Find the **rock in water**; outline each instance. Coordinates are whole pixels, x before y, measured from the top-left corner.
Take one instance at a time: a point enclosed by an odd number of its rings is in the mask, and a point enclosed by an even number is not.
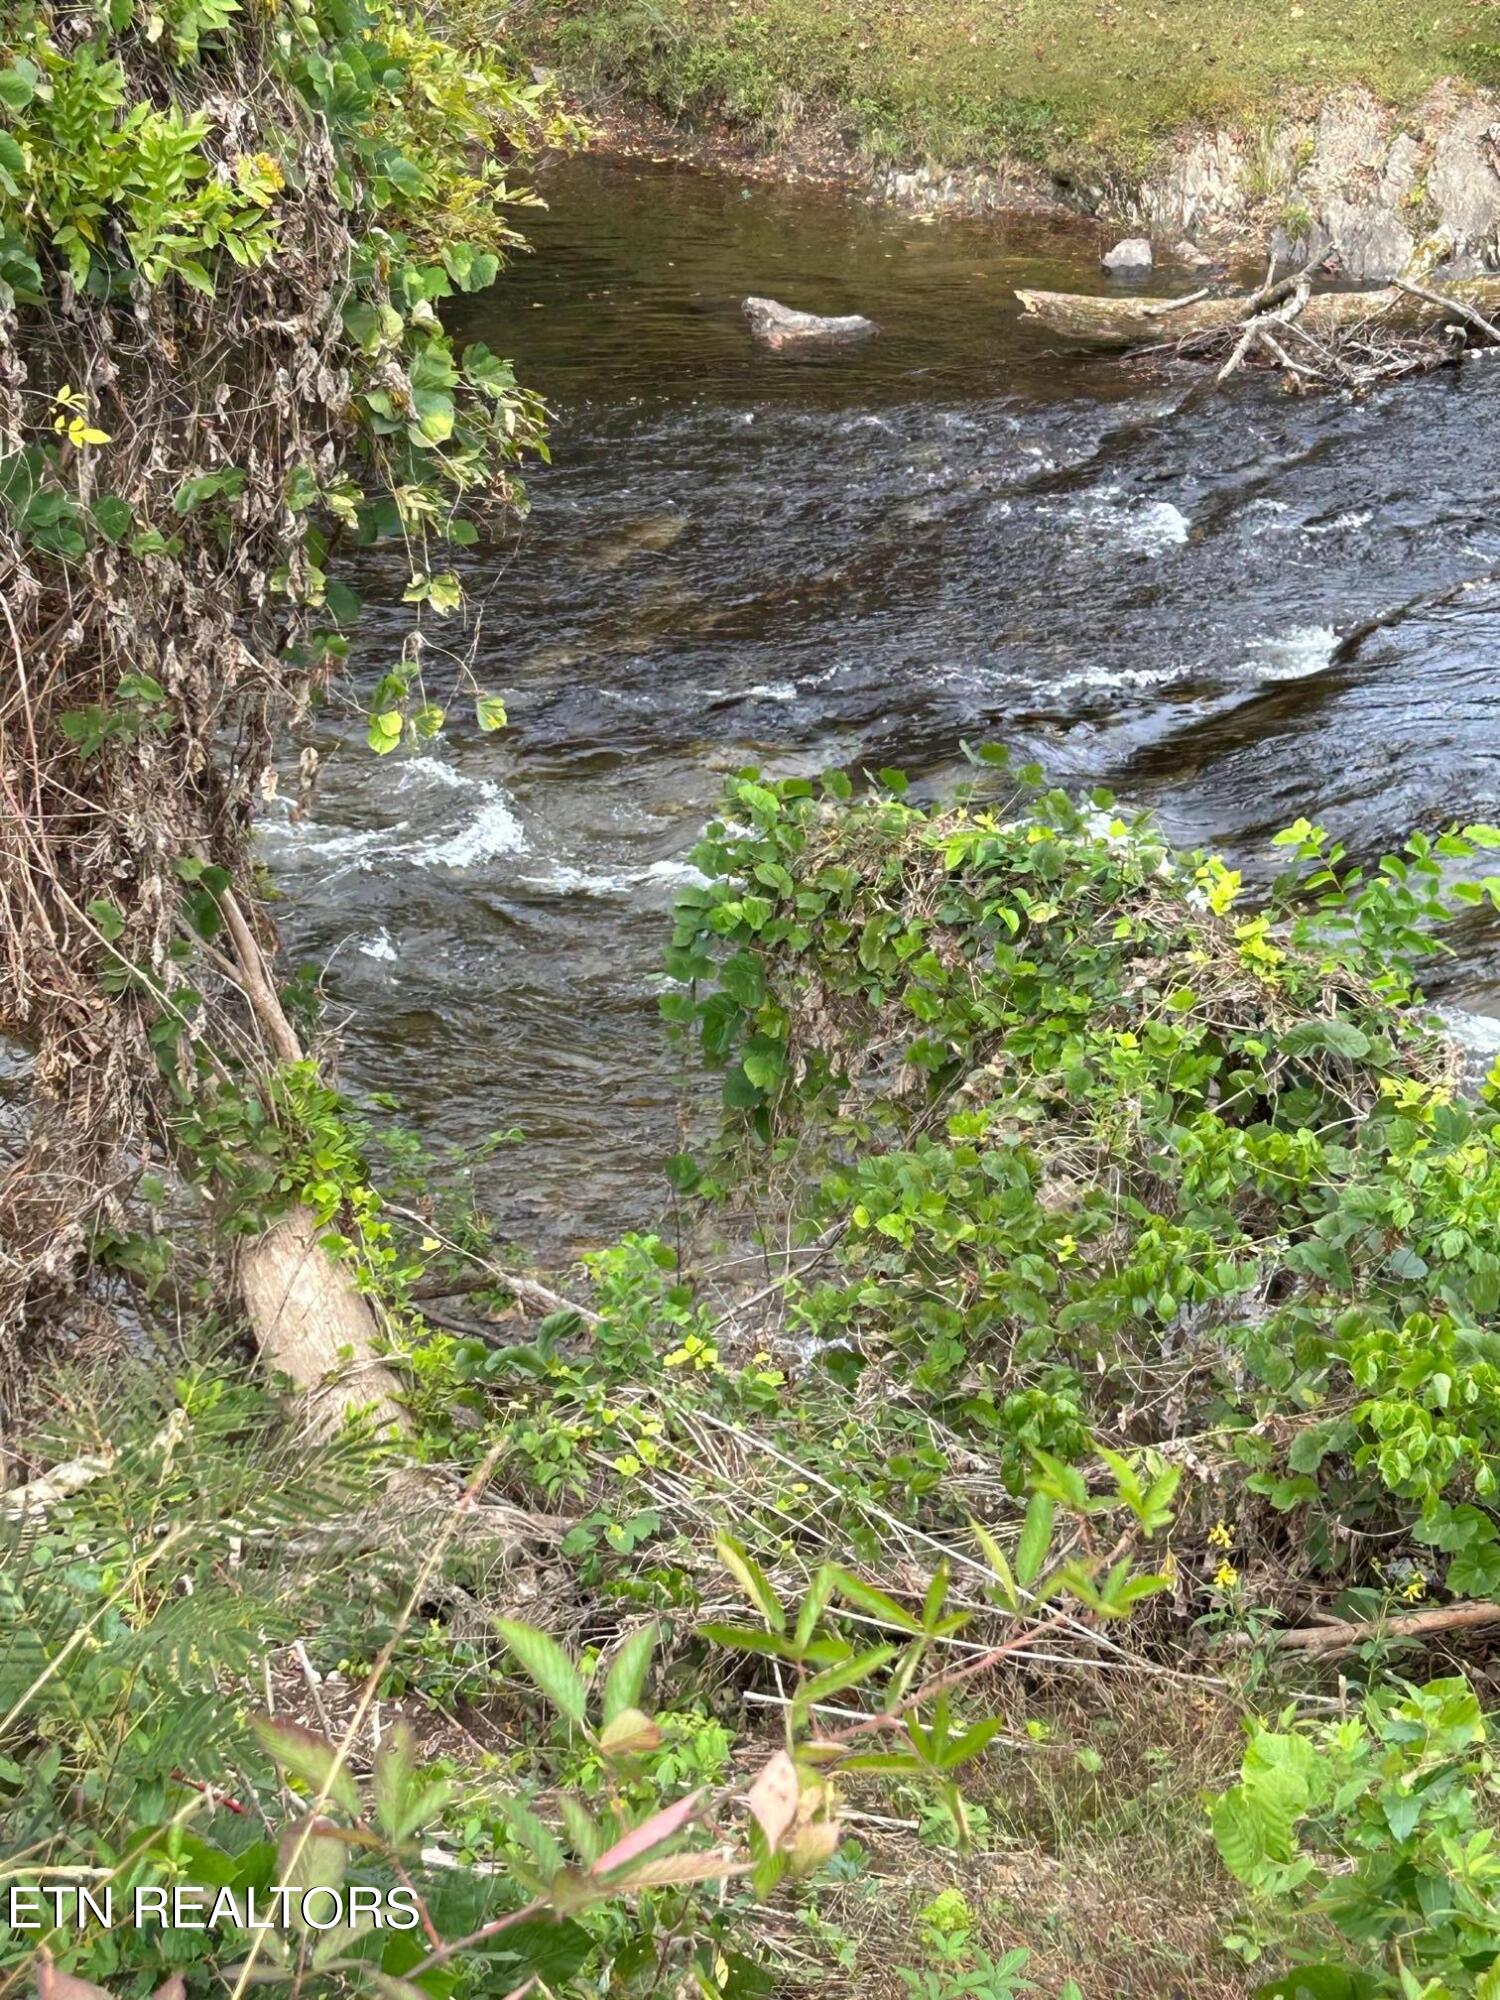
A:
[[[874,322],[860,315],[826,317],[789,308],[769,299],[751,296],[743,300],[743,307],[755,335],[773,350],[816,342],[847,342],[866,337],[876,332]]]
[[[1115,275],[1126,275],[1149,272],[1154,264],[1151,243],[1146,238],[1132,238],[1120,241],[1104,254],[1101,260],[1103,268]]]

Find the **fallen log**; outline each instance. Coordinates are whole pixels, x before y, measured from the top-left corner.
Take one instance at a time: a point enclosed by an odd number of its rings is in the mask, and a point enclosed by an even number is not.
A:
[[[1138,297],[1080,295],[1023,289],[1015,293],[1026,313],[1060,335],[1114,348],[1161,344],[1163,340],[1231,333],[1242,325],[1252,302],[1247,294],[1192,300],[1184,299],[1164,326],[1161,308],[1170,301]],[[1300,313],[1300,324],[1315,337],[1334,337],[1370,323],[1401,332],[1431,332],[1451,320],[1500,313],[1500,275],[1451,284],[1446,298],[1397,285],[1374,291],[1327,291],[1311,295]]]
[[[1242,1634],[1235,1643],[1248,1647],[1259,1643],[1304,1652],[1345,1652],[1372,1639],[1416,1638],[1500,1623],[1500,1605],[1487,1600],[1437,1607],[1411,1614],[1364,1621],[1332,1621],[1312,1626],[1271,1630],[1254,1639]]]

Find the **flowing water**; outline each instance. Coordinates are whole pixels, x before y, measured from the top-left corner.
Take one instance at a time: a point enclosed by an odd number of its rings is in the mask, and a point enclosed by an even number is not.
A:
[[[352,1011],[347,1071],[361,1088],[392,1091],[429,1136],[465,1142],[513,1124],[526,1136],[481,1173],[503,1231],[557,1250],[653,1219],[662,1204],[658,1162],[676,1148],[681,1076],[655,1020],[667,912],[726,770],[751,762],[778,773],[893,764],[936,784],[957,773],[959,740],[1003,740],[1072,787],[1101,782],[1158,812],[1174,837],[1256,862],[1270,833],[1305,811],[1370,851],[1415,824],[1500,815],[1500,587],[1403,619],[1331,665],[1337,636],[1363,617],[1500,563],[1500,369],[1417,381],[1363,401],[1290,399],[1265,379],[1208,394],[1201,370],[1154,371],[1060,351],[1014,304],[1016,285],[1099,288],[1093,232],[990,222],[925,222],[829,195],[643,164],[577,160],[550,169],[529,231],[536,253],[466,311],[465,333],[511,355],[555,410],[554,465],[529,479],[534,512],[510,546],[470,554],[464,579],[480,612],[477,675],[507,698],[513,730],[482,737],[460,710],[441,744],[375,765],[357,736],[324,727],[325,780],[312,824],[268,823],[265,852],[288,891],[289,941]],[[860,347],[793,357],[758,350],[738,308],[748,292],[817,311],[869,313],[880,333]],[[1446,990],[1463,1006],[1500,1015],[1500,940],[1475,924]],[[400,643],[401,613],[378,612],[367,668]],[[395,572],[364,579],[394,603]]]

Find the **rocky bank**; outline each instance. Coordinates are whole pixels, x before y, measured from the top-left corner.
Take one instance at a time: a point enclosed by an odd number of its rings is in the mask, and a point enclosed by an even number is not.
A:
[[[1185,237],[1226,251],[1271,243],[1285,256],[1338,252],[1345,274],[1360,280],[1390,279],[1418,263],[1449,277],[1500,268],[1500,95],[1444,82],[1412,109],[1393,111],[1359,88],[1341,92],[1317,108],[1249,131],[1223,130],[1184,134],[1169,144],[1164,161],[1145,179],[1050,190],[1052,199],[1122,224],[1142,226],[1163,244]],[[993,169],[883,168],[872,182],[877,195],[921,208],[970,213],[1036,207],[1048,192],[1033,169],[1006,162]]]

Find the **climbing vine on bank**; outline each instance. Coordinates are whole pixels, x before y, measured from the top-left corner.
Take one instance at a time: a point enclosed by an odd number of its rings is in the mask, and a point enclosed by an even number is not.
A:
[[[1002,780],[1006,806],[916,807],[896,774],[858,800],[840,773],[826,787],[742,775],[697,855],[707,883],[682,895],[663,1010],[723,1075],[724,1131],[716,1150],[673,1162],[679,1187],[713,1194],[748,1173],[760,1206],[824,1248],[808,1281],[789,1287],[791,1321],[851,1386],[867,1371],[904,1381],[1005,1462],[1019,1486],[1036,1449],[1085,1461],[1096,1439],[1181,1452],[1232,1473],[1240,1528],[1221,1528],[1218,1596],[1237,1600],[1256,1549],[1278,1548],[1279,1590],[1300,1570],[1359,1593],[1440,1583],[1459,1597],[1500,1592],[1500,1128],[1495,1079],[1470,1098],[1415,985],[1448,914],[1500,892],[1482,864],[1500,833],[1483,824],[1420,836],[1366,870],[1306,821],[1279,837],[1287,865],[1264,906],[1251,907],[1239,874],[1208,855],[1173,855],[1147,822],[1121,819],[1107,795],[1076,803],[1027,774]]]
[[[160,1152],[175,1153],[195,1126],[284,1118],[297,1093],[266,1082],[287,1051],[268,1048],[253,964],[275,950],[247,850],[251,815],[278,786],[276,734],[338,680],[361,616],[349,558],[370,549],[411,608],[408,628],[364,685],[364,735],[377,753],[437,732],[453,715],[482,731],[504,726],[500,692],[477,684],[462,640],[469,555],[524,498],[517,466],[545,449],[540,405],[489,346],[454,339],[443,317],[450,299],[488,286],[520,239],[513,221],[526,160],[570,133],[548,89],[511,68],[491,21],[432,17],[397,0],[111,0],[81,12],[20,4],[0,14],[0,554],[11,658],[1,698],[0,1027],[35,1051],[33,1138],[25,1161],[0,1184],[0,1222],[16,1253],[0,1270],[0,1326],[57,1291],[100,1226],[121,1235],[120,1194]],[[316,786],[316,762],[303,761],[301,809]]]

